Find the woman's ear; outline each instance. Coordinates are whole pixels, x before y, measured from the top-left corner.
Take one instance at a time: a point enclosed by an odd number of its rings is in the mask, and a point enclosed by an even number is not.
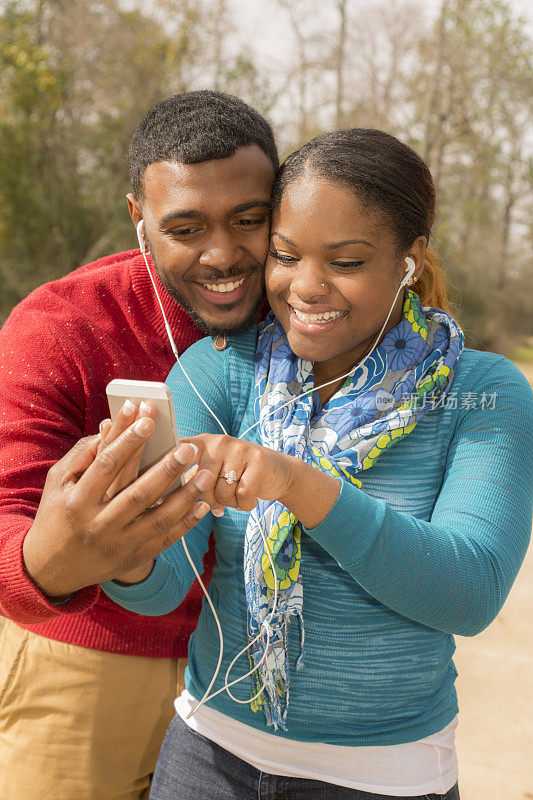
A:
[[[425,256],[427,244],[426,236],[421,235],[416,238],[409,249],[409,251],[405,254],[405,258],[410,258],[414,262],[415,268],[412,277],[413,278],[412,283],[416,282],[421,276],[424,270],[425,264]]]

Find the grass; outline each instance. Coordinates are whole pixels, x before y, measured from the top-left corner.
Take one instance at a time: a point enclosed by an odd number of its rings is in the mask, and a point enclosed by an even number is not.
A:
[[[514,362],[530,364],[533,364],[533,348],[526,346],[519,346],[512,351],[511,358]]]

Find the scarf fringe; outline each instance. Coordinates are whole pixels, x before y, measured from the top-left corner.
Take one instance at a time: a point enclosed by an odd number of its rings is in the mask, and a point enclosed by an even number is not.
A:
[[[284,662],[281,667],[269,668],[268,663],[269,659],[267,654],[265,661],[257,667],[252,677],[254,686],[253,694],[257,693],[264,683],[264,692],[251,704],[254,712],[263,707],[267,726],[287,730],[286,722],[290,693],[290,672]],[[281,622],[282,636],[275,644],[269,643],[268,648],[275,653],[276,661],[280,656],[283,662],[287,656],[288,650],[289,627],[292,617],[297,617],[299,628],[300,651],[295,670],[299,671],[304,667],[305,655],[304,649],[305,637],[305,630],[302,613],[297,611],[287,617],[283,617]],[[250,661],[252,666],[260,661],[266,649],[266,636],[264,632],[260,639],[251,647]],[[269,626],[272,635],[275,630]]]

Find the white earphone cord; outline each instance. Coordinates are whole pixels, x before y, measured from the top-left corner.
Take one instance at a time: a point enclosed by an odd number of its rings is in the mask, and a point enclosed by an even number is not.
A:
[[[229,688],[245,679],[256,671],[266,658],[270,637],[270,623],[276,610],[278,591],[278,583],[271,553],[262,530],[259,530],[270,562],[275,585],[273,606],[268,618],[263,621],[261,627],[265,627],[267,634],[267,641],[264,653],[259,662],[249,672],[228,683],[229,674],[234,664],[261,636],[261,632],[244,648],[232,660],[225,674],[224,685],[214,693],[209,694],[220,670],[223,656],[223,635],[221,625],[212,601],[203,583],[186,545],[183,537],[181,541],[187,558],[209,604],[217,626],[220,644],[216,669],[203,697],[189,713],[187,719],[194,715],[202,705],[225,690],[235,703],[248,704],[261,695],[265,688],[264,681],[261,689],[251,698],[242,701],[234,697]],[[408,258],[409,263],[406,277],[401,282],[384,323],[371,349],[358,364],[345,374],[303,392],[280,406],[252,425],[240,435],[241,439],[270,416],[299,399],[319,389],[324,388],[350,376],[358,368],[362,365],[375,349],[389,320],[399,293],[413,274],[415,266],[412,259]],[[140,220],[136,228],[141,252],[163,316],[166,332],[175,358],[189,384],[204,406],[215,420],[225,435],[229,435],[219,418],[202,397],[196,388],[181,362],[154,278],[146,257],[146,249],[141,230],[144,220]]]
[[[258,693],[251,698],[243,701],[235,698],[229,690],[229,687],[243,680],[253,673],[266,658],[267,650],[270,640],[270,622],[276,610],[278,587],[274,564],[264,536],[262,530],[259,530],[266,548],[275,582],[274,603],[269,616],[261,625],[267,629],[267,642],[264,655],[255,667],[247,673],[228,684],[229,674],[235,661],[260,638],[261,633],[250,642],[247,647],[240,651],[230,664],[226,672],[224,686],[216,692],[210,695],[209,693],[219,673],[223,656],[223,634],[219,619],[211,599],[193,561],[183,538],[181,540],[184,551],[211,609],[218,629],[220,646],[217,664],[214,674],[202,698],[191,712],[187,715],[187,719],[195,714],[200,707],[210,699],[225,690],[236,703],[248,703],[260,696],[265,687],[264,682]],[[164,321],[166,331],[174,356],[190,386],[225,434],[228,434],[218,417],[201,396],[181,363],[178,352],[153,275],[146,258],[146,250],[141,235],[142,219],[137,226],[137,232],[141,251]]]

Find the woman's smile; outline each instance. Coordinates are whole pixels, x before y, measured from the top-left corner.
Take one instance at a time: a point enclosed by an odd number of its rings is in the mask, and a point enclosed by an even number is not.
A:
[[[307,335],[322,334],[331,330],[347,313],[346,311],[326,309],[305,308],[299,305],[288,303],[291,327]]]

